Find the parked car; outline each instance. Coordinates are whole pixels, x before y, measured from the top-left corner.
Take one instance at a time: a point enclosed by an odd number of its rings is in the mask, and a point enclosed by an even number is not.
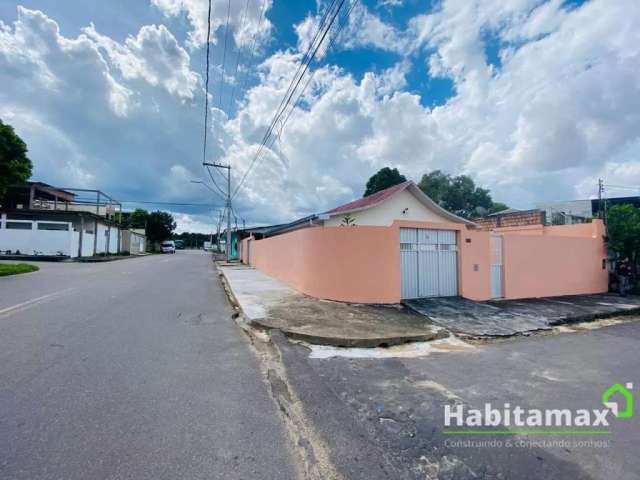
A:
[[[175,248],[178,249],[185,249],[185,246],[183,240],[181,240],[177,239],[179,240],[174,240]]]
[[[168,241],[163,241],[161,244],[161,252],[164,253],[169,253],[174,254],[176,249],[174,241],[170,240],[166,240]]]

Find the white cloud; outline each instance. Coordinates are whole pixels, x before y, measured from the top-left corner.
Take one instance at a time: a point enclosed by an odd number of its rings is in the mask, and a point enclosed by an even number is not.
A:
[[[354,8],[350,8],[351,2],[346,2],[341,12],[336,18],[332,28],[317,54],[316,58],[321,59],[325,56],[330,45],[330,38],[336,37],[336,45],[345,49],[372,48],[403,54],[409,53],[410,43],[408,37],[391,25],[386,23],[377,15],[373,13],[362,3],[354,3]],[[318,1],[319,13],[307,16],[303,21],[293,27],[298,37],[298,52],[306,52],[317,30],[321,20],[321,13],[324,14],[328,5]],[[350,11],[349,17],[345,20],[346,11]]]
[[[161,84],[169,93],[192,99],[199,82],[199,75],[190,70],[190,58],[188,53],[180,46],[175,38],[164,25],[143,26],[136,37],[128,37],[122,45],[108,37],[97,32],[93,24],[82,30],[100,48],[104,50],[107,59],[117,67],[126,80],[141,78],[153,86]]]
[[[188,70],[189,59],[185,51],[176,45],[171,34],[162,27],[143,27],[138,35],[120,44],[89,29],[76,38],[63,37],[55,22],[42,13],[19,7],[17,20],[12,27],[3,24],[0,34],[0,116],[15,127],[18,134],[26,141],[34,166],[34,179],[72,187],[98,188],[125,200],[155,200],[202,203],[202,193],[188,187],[188,179],[201,177],[202,113],[202,93],[194,84],[194,73]],[[211,126],[219,129],[221,116],[214,109]],[[209,154],[216,155],[219,147],[213,139]]]
[[[176,233],[191,232],[204,233],[208,234],[211,233],[215,234],[217,230],[217,223],[218,217],[216,212],[209,215],[200,215],[196,216],[182,213],[174,213],[173,215],[177,224]]]
[[[317,70],[302,102],[271,150],[256,164],[237,200],[237,212],[251,223],[278,222],[321,211],[360,195],[367,178],[382,166],[396,166],[413,179],[437,167],[452,173],[466,172],[495,192],[494,198],[523,208],[545,200],[589,196],[599,175],[616,184],[640,181],[640,69],[640,6],[634,0],[593,0],[571,10],[555,0],[443,0],[435,10],[413,18],[405,32],[386,24],[369,11],[353,16],[363,32],[353,32],[345,46],[398,51],[398,63],[389,69],[355,78],[337,66],[327,65]],[[0,116],[9,119],[29,144],[40,179],[69,179],[89,187],[98,187],[130,198],[199,202],[208,196],[187,180],[204,177],[200,168],[203,95],[199,78],[191,69],[189,55],[164,26],[143,26],[136,35],[118,43],[90,26],[77,38],[62,37],[55,22],[42,13],[20,9],[14,26],[0,25]],[[261,63],[257,84],[242,98],[238,114],[230,119],[220,110],[212,110],[211,158],[231,162],[236,183],[254,158],[259,143],[301,59],[300,52],[278,51]],[[442,105],[431,109],[417,94],[405,91],[412,60],[428,67],[432,75],[452,79],[455,94]],[[192,42],[202,44],[198,10],[204,2],[181,0],[153,0],[167,16],[187,15],[193,25]],[[500,49],[501,65],[490,65],[487,50],[489,37]],[[207,218],[184,210],[179,221],[185,225]],[[302,43],[311,30],[312,17],[296,27]],[[216,26],[227,12],[216,1]]]
[[[640,12],[637,2],[593,0],[581,7],[570,10],[553,1],[549,3],[522,0],[470,2],[463,0],[445,0],[436,11],[413,19],[410,28],[416,50],[431,58],[431,74],[452,78],[456,94],[444,105],[431,109],[423,106],[418,96],[401,91],[404,82],[388,82],[395,75],[367,73],[360,83],[338,69],[324,68],[316,72],[321,79],[312,84],[308,107],[295,113],[275,149],[253,170],[245,196],[276,219],[322,210],[359,194],[368,176],[383,165],[397,166],[417,180],[421,174],[437,167],[453,173],[466,172],[494,191],[496,199],[525,207],[548,198],[571,198],[586,193],[578,185],[595,185],[593,177],[614,160],[624,166],[640,152],[639,130],[640,82]],[[265,62],[262,83],[250,93],[248,103],[228,128],[233,143],[248,151],[265,127],[289,79],[285,73],[294,70],[296,57],[279,54]],[[485,50],[487,35],[494,35],[509,49],[499,68],[489,64]],[[249,162],[243,154],[234,159],[241,172]],[[393,71],[403,72],[401,63]]]
[[[263,1],[254,0],[249,2],[249,10],[245,13],[246,1],[233,0],[229,12],[229,23],[233,32],[235,43],[244,47],[250,46],[254,38],[258,47],[269,40],[272,29],[272,25],[263,13],[262,7]],[[208,0],[151,0],[152,4],[158,8],[168,17],[175,17],[185,13],[193,29],[189,34],[189,45],[194,48],[206,44],[207,32]],[[215,34],[220,28],[223,35],[227,21],[227,14],[229,4],[227,0],[213,0],[211,14],[211,43],[217,43]],[[264,12],[268,12],[272,5],[272,0],[266,0]]]

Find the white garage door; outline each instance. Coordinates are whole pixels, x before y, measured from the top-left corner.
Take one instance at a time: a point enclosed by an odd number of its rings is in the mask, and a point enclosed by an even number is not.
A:
[[[401,287],[402,299],[425,297],[448,296],[454,296],[458,295],[456,230],[440,230],[400,228],[401,270]]]

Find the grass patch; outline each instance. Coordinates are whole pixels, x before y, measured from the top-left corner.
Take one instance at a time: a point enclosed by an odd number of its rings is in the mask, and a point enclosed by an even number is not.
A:
[[[31,272],[40,270],[38,266],[24,263],[20,263],[18,264],[0,264],[0,277],[18,274]]]

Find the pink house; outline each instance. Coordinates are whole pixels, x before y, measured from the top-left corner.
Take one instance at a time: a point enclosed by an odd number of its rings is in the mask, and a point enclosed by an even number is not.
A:
[[[263,240],[249,238],[242,241],[242,261],[310,296],[325,299],[356,303],[393,304],[412,297],[459,296],[475,300],[510,299],[607,292],[608,274],[605,263],[604,227],[600,219],[588,224],[557,226],[532,225],[501,228],[488,231],[443,209],[409,181],[328,211],[271,230]]]

